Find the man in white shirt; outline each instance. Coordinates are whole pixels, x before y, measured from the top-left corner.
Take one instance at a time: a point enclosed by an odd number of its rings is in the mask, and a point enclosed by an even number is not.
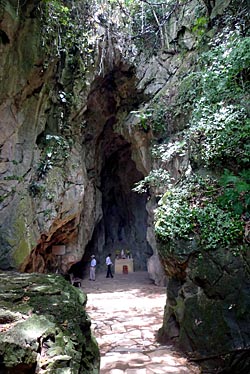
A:
[[[95,277],[96,263],[95,255],[93,255],[91,256],[90,271],[89,280],[95,281]]]
[[[111,259],[111,255],[110,252],[106,258],[107,272],[106,278],[109,278],[109,275],[112,279],[113,277],[113,275],[111,269],[112,263]]]

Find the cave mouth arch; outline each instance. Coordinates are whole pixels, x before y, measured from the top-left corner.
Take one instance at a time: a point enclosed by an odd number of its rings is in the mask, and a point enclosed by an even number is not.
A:
[[[95,227],[92,238],[86,248],[84,258],[89,258],[92,253],[96,254],[98,262],[98,268],[103,271],[105,267],[105,258],[110,252],[114,261],[117,252],[128,250],[134,261],[134,270],[147,271],[147,259],[154,253],[147,240],[147,236],[148,214],[146,208],[147,198],[147,194],[138,194],[132,190],[135,184],[145,176],[137,169],[136,164],[132,158],[131,144],[127,141],[119,134],[114,132],[112,123],[109,121],[100,138],[100,150],[102,157],[102,166],[100,174],[100,184],[102,217]]]
[[[153,250],[147,240],[148,214],[146,207],[148,195],[144,194],[139,194],[131,190],[137,182],[145,177],[138,167],[136,157],[140,163],[140,145],[133,141],[127,131],[125,122],[127,118],[127,114],[134,110],[138,109],[139,105],[147,100],[145,94],[139,89],[134,67],[121,62],[104,76],[99,76],[94,80],[88,97],[86,111],[84,117],[86,125],[83,131],[83,139],[87,156],[86,166],[89,178],[94,181],[96,192],[96,206],[97,214],[94,225],[92,237],[86,246],[82,260],[84,264],[89,263],[90,256],[94,253],[97,259],[97,271],[106,269],[105,258],[111,252],[113,261],[117,252],[123,250],[129,251],[134,261],[134,270],[147,270],[147,261],[153,254]]]

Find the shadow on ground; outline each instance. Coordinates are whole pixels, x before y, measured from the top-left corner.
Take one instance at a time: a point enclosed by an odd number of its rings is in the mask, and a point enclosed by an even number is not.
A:
[[[162,323],[164,308],[166,301],[166,288],[155,286],[149,278],[147,272],[135,272],[130,274],[118,274],[111,278],[106,279],[105,274],[97,274],[96,281],[91,281],[84,279],[82,286],[83,291],[88,295],[87,311],[91,317],[92,323],[92,330],[99,344],[101,355],[101,374],[162,374],[198,374],[200,370],[174,349],[173,345],[163,346],[156,341],[156,334]]]

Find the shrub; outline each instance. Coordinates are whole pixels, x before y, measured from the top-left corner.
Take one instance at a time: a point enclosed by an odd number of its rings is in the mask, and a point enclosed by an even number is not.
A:
[[[196,177],[192,177],[179,185],[174,187],[165,194],[161,200],[159,207],[156,209],[155,222],[155,231],[159,240],[166,241],[172,239],[189,239],[196,235],[202,248],[207,249],[215,249],[219,246],[226,247],[234,243],[242,243],[243,239],[243,222],[240,215],[225,208],[223,209],[216,204],[216,196],[221,192],[219,187],[213,180]]]

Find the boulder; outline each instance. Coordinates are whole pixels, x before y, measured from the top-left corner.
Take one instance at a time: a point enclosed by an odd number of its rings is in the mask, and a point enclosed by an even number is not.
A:
[[[250,307],[250,281],[249,270],[250,260],[249,251],[241,251],[218,248],[212,251],[200,250],[194,240],[188,242],[175,240],[174,247],[169,244],[162,245],[161,249],[165,254],[164,259],[165,269],[170,278],[167,287],[167,303],[165,310],[163,325],[158,335],[162,341],[171,339],[192,358],[202,363],[205,367],[220,368],[224,370],[234,369],[233,373],[247,373],[250,369],[249,353],[250,347],[250,336],[248,327],[250,322],[250,316],[248,312]]]
[[[99,373],[100,356],[97,344],[91,333],[89,318],[84,308],[87,300],[86,295],[80,290],[72,286],[60,275],[22,274],[14,272],[0,272],[0,279],[0,370],[1,374],[14,373],[40,373],[95,374]]]

